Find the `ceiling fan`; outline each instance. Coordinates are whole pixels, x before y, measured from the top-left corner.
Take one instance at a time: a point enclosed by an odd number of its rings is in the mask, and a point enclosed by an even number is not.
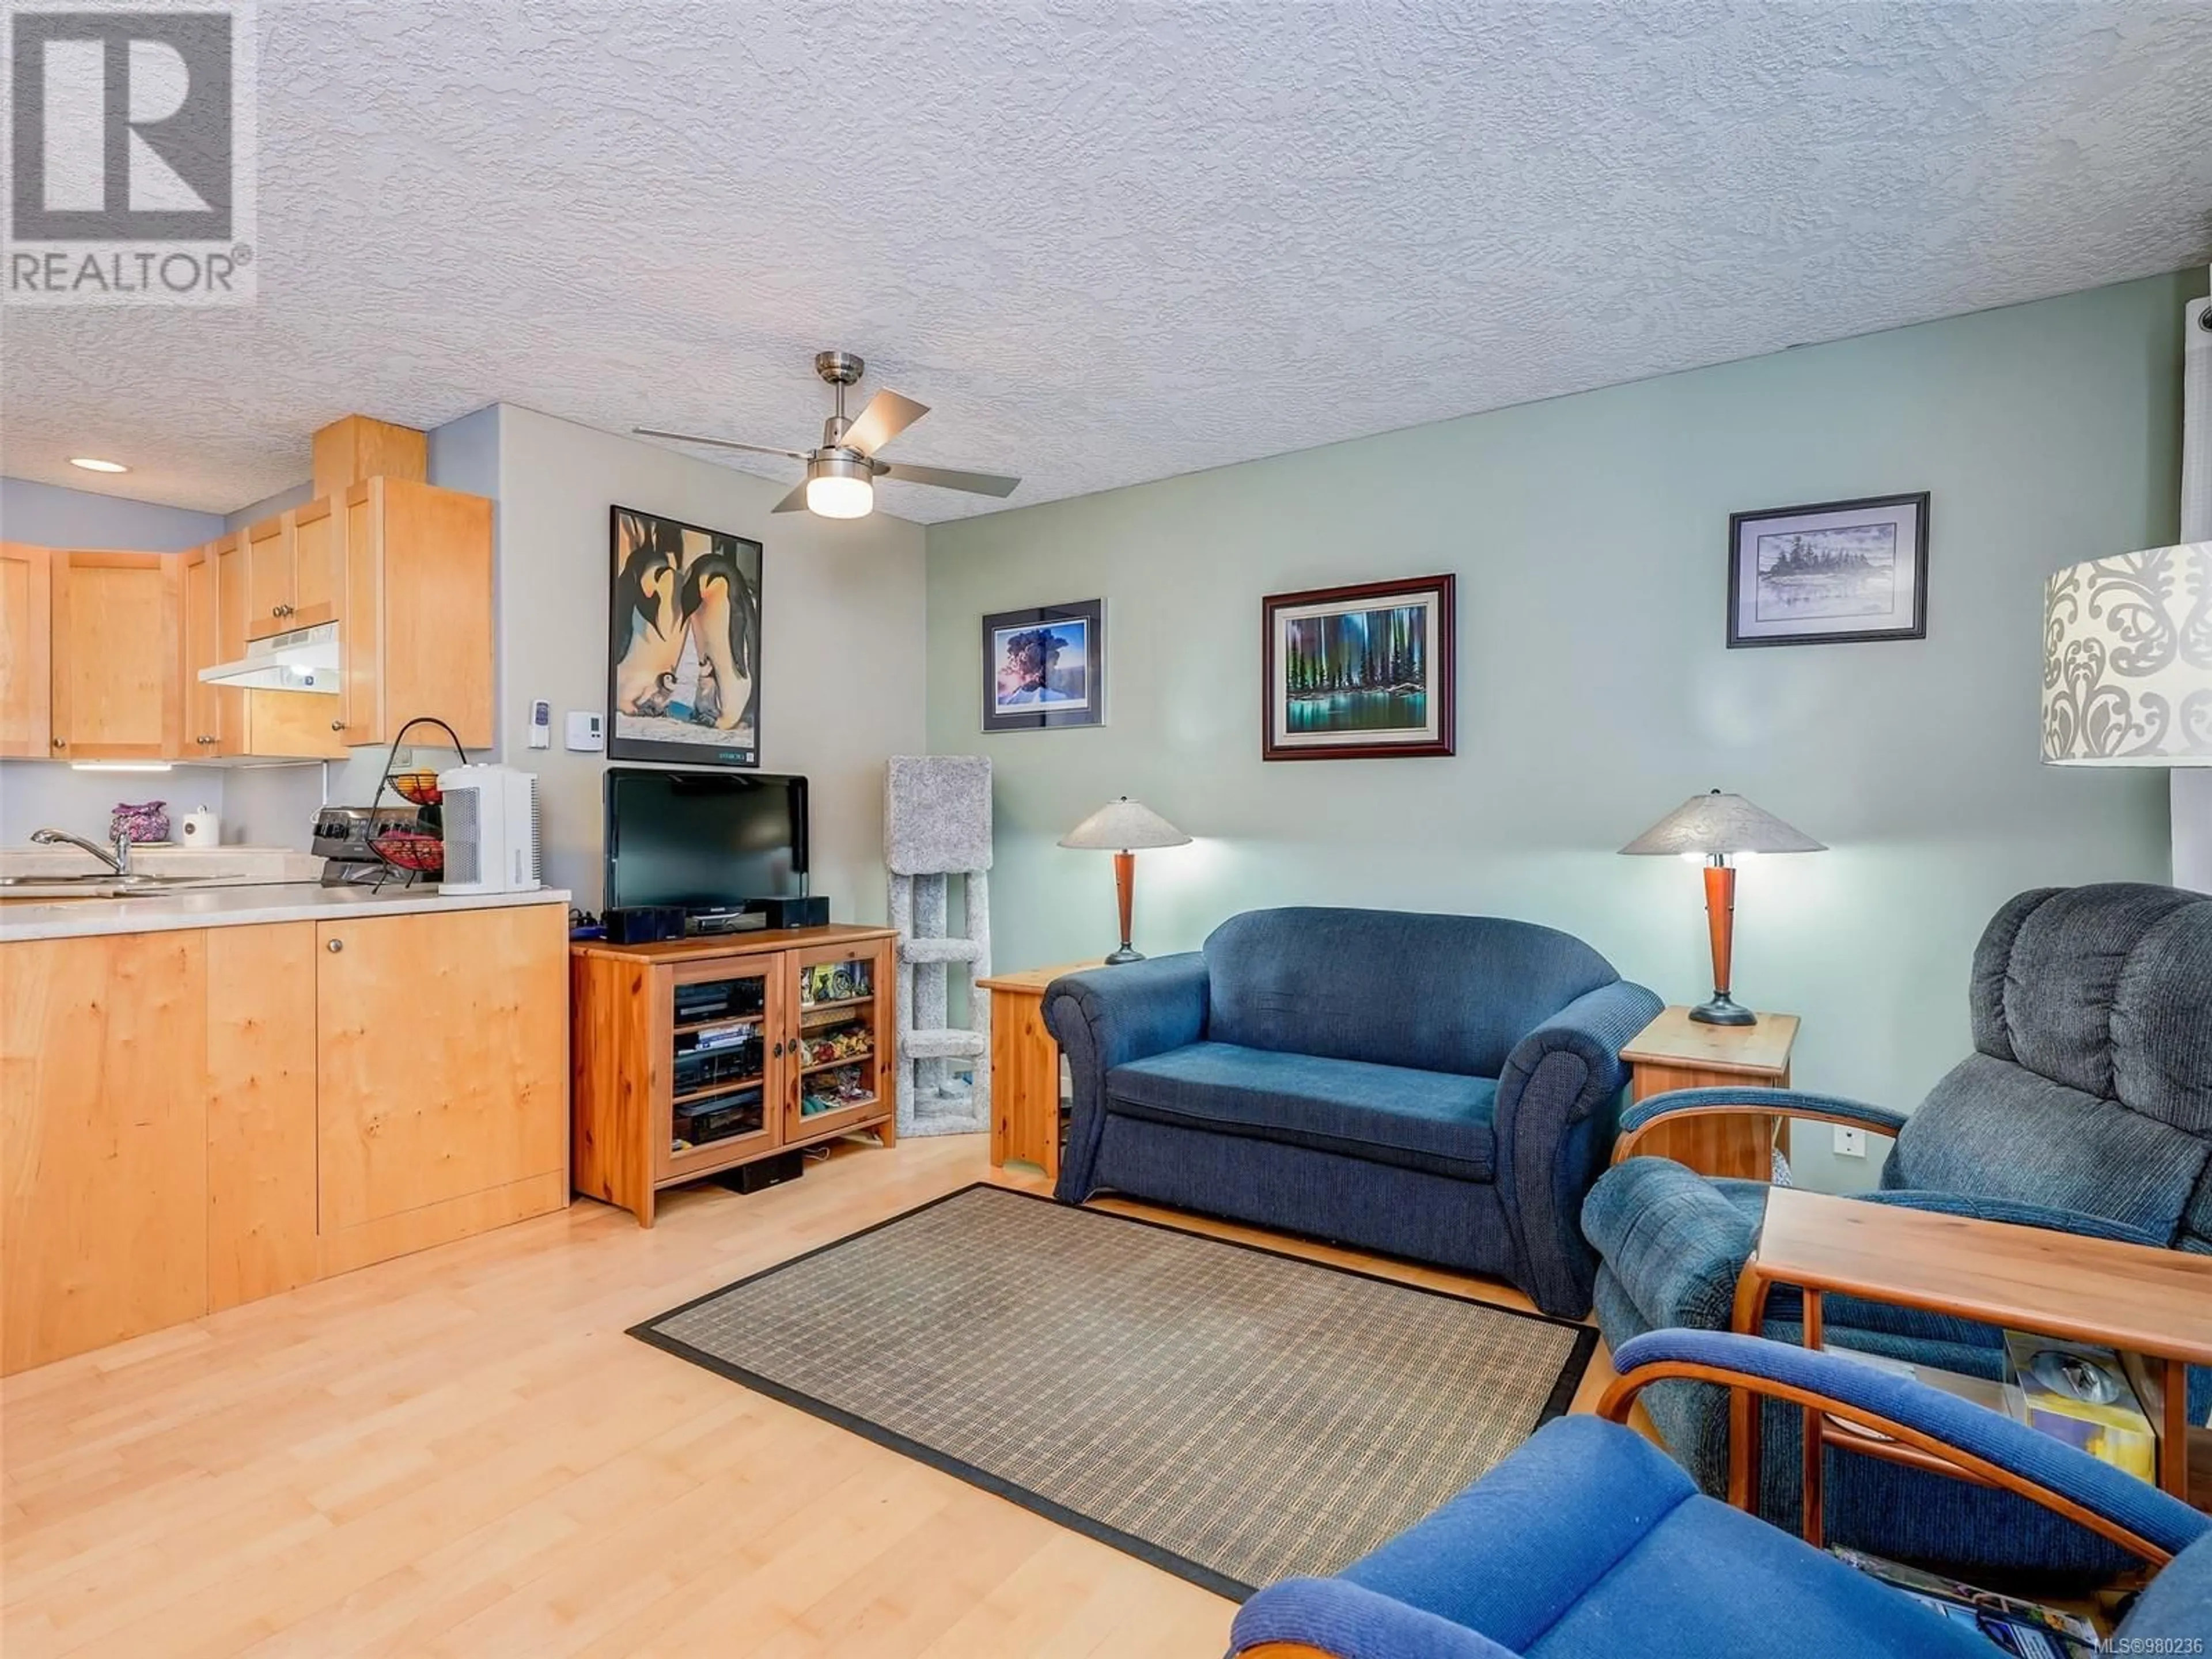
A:
[[[806,477],[774,507],[775,513],[807,509],[824,518],[851,519],[867,515],[873,508],[873,479],[878,477],[999,497],[1007,496],[1018,485],[1019,478],[931,466],[881,461],[875,456],[882,446],[928,412],[928,407],[889,390],[877,391],[854,420],[845,415],[845,388],[860,380],[866,366],[860,356],[830,349],[815,356],[815,371],[836,389],[836,410],[824,423],[822,445],[812,451],[798,451],[636,427],[635,434],[685,443],[802,460],[806,464]]]

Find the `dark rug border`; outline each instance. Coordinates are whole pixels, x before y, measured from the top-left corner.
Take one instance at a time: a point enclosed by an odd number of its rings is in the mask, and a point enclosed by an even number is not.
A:
[[[1549,1315],[1506,1307],[1472,1296],[1425,1285],[1276,1249],[1110,1211],[1060,1205],[1049,1196],[978,1180],[702,1294],[626,1329],[625,1335],[1029,1510],[1064,1528],[1093,1539],[1236,1602],[1249,1599],[1257,1589],[1137,1535],[1124,1532],[970,1462],[702,1350],[658,1328],[661,1324],[706,1303],[980,1189],[1242,1249],[1576,1332],[1576,1340],[1551,1393],[1528,1431],[1530,1435],[1566,1411],[1594,1354],[1598,1333],[1591,1327]]]

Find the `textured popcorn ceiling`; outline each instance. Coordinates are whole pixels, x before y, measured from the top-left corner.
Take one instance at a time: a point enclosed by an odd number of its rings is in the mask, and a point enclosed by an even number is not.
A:
[[[1019,506],[1513,403],[2178,268],[2212,252],[2212,4],[2188,3],[1529,4],[1114,6],[884,0],[866,8],[780,3],[262,3],[260,301],[252,310],[12,310],[2,317],[0,466],[12,475],[228,511],[301,479],[311,428],[353,409],[424,427],[503,399],[617,431],[644,423],[804,447],[828,409],[810,355],[842,345],[936,412],[889,448],[893,459],[1021,472]],[[927,521],[998,504],[890,484],[886,509]],[[107,483],[65,465],[87,452],[134,465]],[[732,463],[790,480],[791,464]]]

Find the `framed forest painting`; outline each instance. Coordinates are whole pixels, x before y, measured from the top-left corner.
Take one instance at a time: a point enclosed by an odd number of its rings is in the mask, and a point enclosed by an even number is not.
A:
[[[1445,574],[1266,596],[1263,599],[1264,760],[1288,760],[1452,755],[1455,751],[1454,576]]]

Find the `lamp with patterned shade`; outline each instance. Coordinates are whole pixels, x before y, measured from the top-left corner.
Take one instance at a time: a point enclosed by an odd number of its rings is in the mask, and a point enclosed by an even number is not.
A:
[[[1694,796],[1620,850],[1623,854],[1673,854],[1705,861],[1705,883],[1715,991],[1711,1000],[1689,1011],[1691,1020],[1720,1026],[1755,1024],[1756,1014],[1735,1003],[1730,995],[1733,916],[1735,871],[1728,861],[1732,854],[1825,851],[1825,846],[1737,795],[1716,789],[1705,795]]]
[[[1124,796],[1090,816],[1058,842],[1062,848],[1113,851],[1121,935],[1120,947],[1103,960],[1110,966],[1144,959],[1131,945],[1134,851],[1188,844],[1193,839],[1144,805]]]
[[[2212,766],[2212,542],[2197,542],[2085,562],[2057,572],[2046,582],[2042,714],[2044,760],[2055,764],[2153,767]]]

